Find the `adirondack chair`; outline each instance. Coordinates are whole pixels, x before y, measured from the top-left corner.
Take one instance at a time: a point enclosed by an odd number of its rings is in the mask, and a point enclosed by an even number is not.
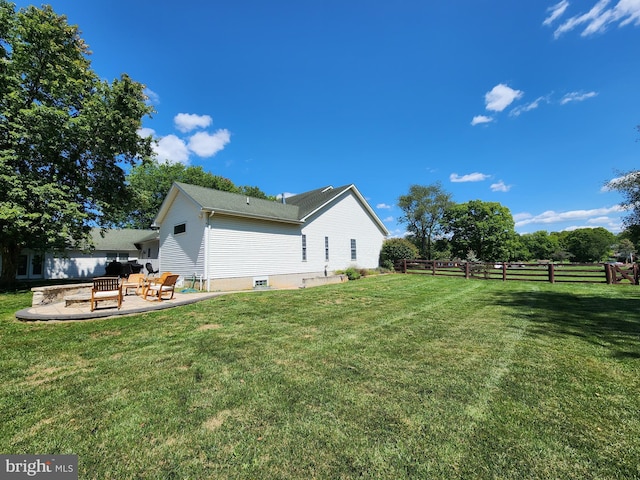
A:
[[[122,303],[122,285],[118,277],[99,277],[93,279],[93,286],[91,292],[91,303],[90,310],[94,311],[97,306],[97,301],[116,300],[118,311],[121,307]]]
[[[163,299],[168,300],[173,298],[175,290],[175,285],[180,275],[178,275],[165,272],[159,279],[151,279],[144,288],[143,297],[146,301],[148,296],[157,297],[159,301]],[[162,296],[167,294],[170,294],[169,298],[165,298]]]
[[[124,295],[127,295],[129,289],[135,289],[135,293],[138,294],[142,291],[144,279],[144,274],[140,273],[132,273],[123,283]]]

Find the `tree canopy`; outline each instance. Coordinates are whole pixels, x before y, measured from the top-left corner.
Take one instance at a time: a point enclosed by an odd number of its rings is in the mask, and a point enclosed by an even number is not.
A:
[[[602,227],[595,228],[582,228],[569,232],[563,240],[566,250],[572,254],[571,260],[575,262],[598,262],[606,259],[612,252],[612,248],[616,242],[616,238],[614,234]]]
[[[640,171],[636,170],[620,174],[620,176],[608,182],[606,186],[610,189],[618,191],[622,195],[623,199],[620,205],[627,210],[627,214],[624,219],[624,223],[627,228],[640,226]]]
[[[55,250],[82,243],[92,226],[109,226],[118,219],[131,200],[131,195],[125,180],[125,167],[137,163],[151,154],[150,139],[141,138],[137,133],[144,117],[152,113],[152,108],[146,102],[143,85],[134,81],[125,74],[111,82],[100,79],[91,68],[88,47],[80,37],[77,26],[69,25],[65,17],[58,15],[48,6],[37,8],[32,6],[16,11],[13,4],[0,0],[0,192],[0,253],[2,257],[2,280],[13,280],[19,252],[26,247],[38,250]]]
[[[399,197],[398,204],[403,213],[399,219],[401,223],[407,224],[407,231],[411,234],[423,257],[427,259],[432,259],[432,244],[435,237],[443,232],[443,219],[446,210],[453,204],[451,194],[445,191],[440,183],[437,182],[428,186],[412,185],[408,194]]]
[[[133,190],[135,198],[134,205],[122,218],[121,224],[128,227],[145,229],[150,227],[163,201],[174,182],[181,182],[199,186],[237,193],[241,193],[253,197],[267,199],[268,197],[257,187],[245,187],[237,186],[229,179],[207,172],[200,166],[186,166],[180,163],[168,163],[152,161],[135,166],[127,176],[127,181]]]
[[[527,254],[526,260],[534,260],[553,259],[560,249],[560,243],[557,235],[551,235],[545,230],[541,230],[536,232],[520,235],[519,240],[523,245]]]
[[[450,243],[452,254],[460,258],[467,258],[471,256],[481,261],[508,261],[513,255],[516,237],[514,220],[508,208],[497,202],[486,202],[479,200],[474,200],[466,203],[456,204],[447,209],[444,216],[445,230],[450,236]]]
[[[380,265],[386,268],[393,269],[395,262],[407,259],[415,259],[418,255],[418,248],[410,241],[404,238],[391,238],[384,241],[382,246],[380,256]]]

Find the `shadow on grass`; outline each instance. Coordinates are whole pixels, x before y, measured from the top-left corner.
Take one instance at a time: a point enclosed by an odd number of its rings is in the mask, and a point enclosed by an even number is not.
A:
[[[516,309],[518,317],[527,319],[533,326],[528,330],[535,335],[558,336],[570,335],[609,349],[614,358],[640,359],[640,298],[636,299],[574,294],[561,292],[540,291],[538,292],[516,292],[504,293],[495,299],[495,303]]]

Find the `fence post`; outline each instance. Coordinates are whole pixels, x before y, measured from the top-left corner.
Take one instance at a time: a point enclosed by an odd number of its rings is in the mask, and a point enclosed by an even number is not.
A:
[[[548,274],[549,282],[551,283],[555,283],[554,269],[554,265],[553,263],[549,263],[548,266]]]
[[[465,278],[468,279],[470,278],[470,271],[469,262],[468,260],[465,264]]]
[[[612,278],[612,270],[611,265],[605,263],[604,265],[606,281],[607,284],[610,284],[614,283],[613,279]]]
[[[506,262],[503,262],[502,267],[503,272],[502,273],[503,281],[506,281],[507,279],[507,266]]]
[[[432,260],[432,275],[435,276],[436,276],[436,261],[434,260]]]
[[[403,259],[403,273],[406,274],[407,272],[407,260],[405,259]]]

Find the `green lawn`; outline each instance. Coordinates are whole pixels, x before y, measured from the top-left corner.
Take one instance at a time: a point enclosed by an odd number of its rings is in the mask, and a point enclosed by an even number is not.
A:
[[[356,478],[514,478],[603,479],[640,478],[640,287],[483,281],[412,275],[388,275],[306,290],[232,294],[189,306],[142,315],[73,323],[20,323],[12,314],[30,304],[30,294],[0,295],[0,452],[14,454],[73,453],[79,456],[80,478],[110,479],[149,478],[345,479]]]

